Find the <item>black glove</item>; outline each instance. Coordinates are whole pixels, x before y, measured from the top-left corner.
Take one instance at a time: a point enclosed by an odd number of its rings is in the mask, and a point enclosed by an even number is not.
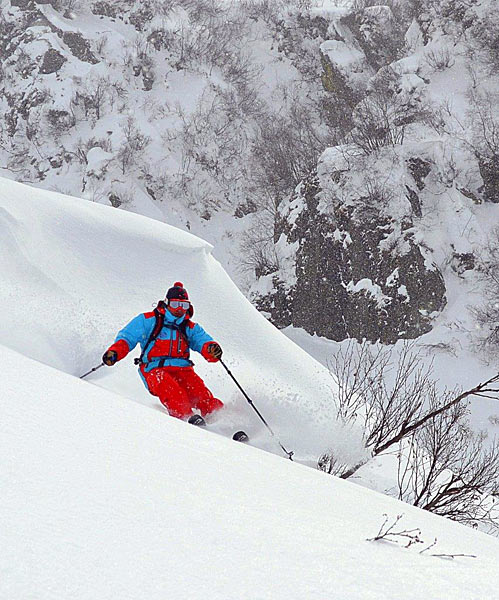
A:
[[[215,342],[213,342],[209,344],[207,349],[209,353],[210,354],[214,357],[219,360],[222,356],[222,350],[219,344]]]
[[[102,358],[102,362],[106,365],[108,366],[112,366],[117,362],[118,358],[117,352],[113,350],[107,350],[104,354]]]

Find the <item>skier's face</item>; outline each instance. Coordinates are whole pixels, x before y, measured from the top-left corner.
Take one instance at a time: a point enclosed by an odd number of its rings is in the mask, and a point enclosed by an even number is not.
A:
[[[171,313],[176,317],[184,316],[186,313],[190,305],[189,301],[183,300],[170,300],[168,304],[168,308]]]

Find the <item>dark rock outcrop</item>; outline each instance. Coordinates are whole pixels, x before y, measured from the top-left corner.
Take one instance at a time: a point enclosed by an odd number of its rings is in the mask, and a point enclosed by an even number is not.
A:
[[[478,159],[479,169],[484,183],[480,191],[482,194],[485,201],[488,202],[499,203],[499,154],[494,154],[488,157],[484,156],[479,156]]]
[[[95,64],[99,62],[91,50],[89,42],[79,33],[67,31],[62,33],[62,40],[69,48],[72,54],[80,60],[91,64]]]
[[[46,51],[43,57],[42,65],[40,67],[39,72],[42,74],[50,74],[58,71],[66,61],[67,59],[55,49],[51,48]]]
[[[257,296],[256,300],[260,309],[266,311],[277,326],[282,327],[292,324],[311,333],[339,341],[348,338],[379,340],[385,343],[392,343],[401,338],[415,338],[430,330],[434,316],[445,306],[445,284],[437,267],[429,264],[415,238],[411,218],[406,216],[402,222],[380,214],[375,210],[360,213],[353,206],[332,200],[326,213],[321,208],[324,194],[317,176],[313,175],[303,182],[297,199],[302,205],[297,216],[295,207],[291,220],[286,213],[276,228],[276,238],[296,248],[294,256],[294,284],[288,285],[277,271],[272,277],[273,290],[269,294]],[[359,203],[373,200],[359,198]]]

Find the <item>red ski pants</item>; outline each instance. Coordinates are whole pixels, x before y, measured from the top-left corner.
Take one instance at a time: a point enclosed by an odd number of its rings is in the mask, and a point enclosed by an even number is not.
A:
[[[194,371],[193,367],[165,367],[154,369],[149,372],[141,371],[151,394],[158,397],[161,402],[167,409],[170,415],[181,419],[186,418],[193,414],[193,408],[199,409],[203,416],[223,407],[223,403],[212,394],[203,381]]]

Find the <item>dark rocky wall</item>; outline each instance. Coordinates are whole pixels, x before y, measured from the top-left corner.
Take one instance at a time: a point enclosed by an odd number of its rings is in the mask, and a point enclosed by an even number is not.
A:
[[[442,276],[436,267],[427,266],[421,248],[415,243],[412,218],[407,216],[401,224],[374,211],[364,212],[361,220],[353,207],[333,202],[333,210],[326,214],[318,209],[321,192],[318,177],[314,175],[305,181],[301,189],[303,208],[291,226],[285,217],[276,227],[276,241],[283,233],[290,244],[299,242],[295,257],[296,284],[290,286],[280,279],[277,272],[273,278],[273,290],[270,294],[256,297],[259,308],[270,313],[271,320],[279,327],[290,325],[303,328],[308,332],[339,341],[349,337],[391,343],[401,338],[415,338],[430,330],[435,313],[445,306],[445,286]],[[365,289],[355,290],[355,284],[362,280],[370,280],[379,293],[374,295]],[[386,243],[388,235],[393,241],[390,248]],[[369,199],[358,198],[360,203]]]

